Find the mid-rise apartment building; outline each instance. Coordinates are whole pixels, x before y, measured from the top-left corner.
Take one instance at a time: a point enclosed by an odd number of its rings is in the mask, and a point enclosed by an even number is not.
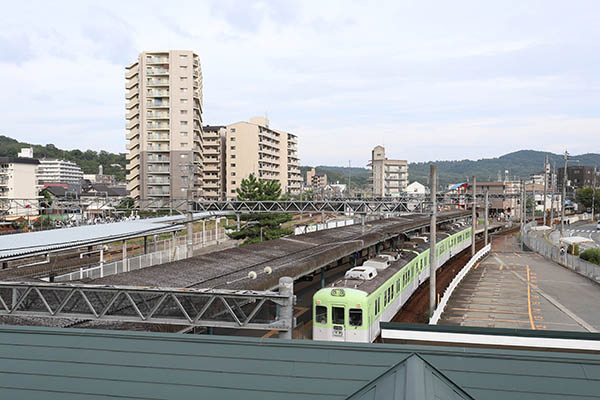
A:
[[[225,151],[226,157],[225,169],[226,173],[226,198],[231,199],[237,197],[236,190],[240,187],[242,179],[246,178],[253,173],[257,178],[267,181],[275,181],[280,182],[282,193],[299,194],[302,178],[299,168],[299,159],[297,155],[297,136],[290,133],[270,128],[268,119],[261,117],[254,117],[248,122],[244,121],[235,123],[227,126]]]
[[[0,205],[3,209],[2,211],[12,215],[26,215],[30,209],[26,206],[33,208],[32,202],[37,201],[38,193],[37,178],[36,171],[39,164],[39,160],[29,157],[0,157],[0,200],[5,199],[23,199],[12,203],[7,203],[0,201]]]
[[[50,183],[67,183],[79,184],[84,175],[82,169],[75,163],[70,161],[55,159],[39,159],[39,165],[37,169],[37,179],[39,184]]]
[[[580,189],[584,187],[593,186],[595,181],[596,188],[600,187],[600,177],[597,175],[598,171],[592,166],[567,166],[567,183],[566,188],[568,193],[570,193],[577,189]],[[557,178],[557,183],[558,191],[562,192],[563,181],[564,177],[564,167],[558,169]],[[596,177],[594,181],[594,175],[596,172]]]
[[[327,174],[320,174],[316,173],[316,169],[315,168],[311,168],[311,170],[307,171],[307,179],[306,181],[308,186],[312,187],[314,189],[322,189],[326,187],[327,185]]]
[[[408,164],[406,160],[391,160],[386,158],[385,154],[385,150],[383,146],[376,146],[372,151],[372,156],[370,161],[373,196],[378,197],[399,197],[405,191],[408,184]]]
[[[203,126],[203,133],[203,198],[207,200],[225,200],[225,144],[227,127],[223,126]]]
[[[163,199],[186,198],[188,185],[192,188],[194,197],[202,196],[203,151],[202,128],[202,74],[198,55],[191,51],[181,51],[145,51],[140,54],[137,60],[126,68],[127,130],[127,187],[133,198],[152,199]]]

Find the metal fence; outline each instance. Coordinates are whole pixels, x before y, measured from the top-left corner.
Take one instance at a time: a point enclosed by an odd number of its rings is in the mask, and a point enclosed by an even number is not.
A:
[[[479,260],[490,252],[491,248],[491,243],[488,244],[477,252],[454,278],[450,284],[445,290],[441,300],[429,321],[429,325],[437,325],[446,306],[453,293],[453,292],[467,274],[475,264]]]
[[[96,279],[103,277],[145,268],[170,262],[177,261],[188,258],[186,242],[186,237],[175,237],[174,239],[170,239],[154,242],[150,244],[149,249],[154,251],[147,253],[112,262],[102,263],[97,266],[82,268],[73,272],[54,277],[54,282],[66,282],[75,280]],[[224,229],[220,227],[217,241],[215,231],[212,231],[198,232],[194,234],[194,249],[202,248],[208,245],[218,244],[219,242],[229,240],[226,235]]]
[[[578,257],[567,253],[562,254],[558,247],[547,242],[544,237],[536,235],[533,230],[526,228],[523,237],[523,242],[526,247],[555,262],[595,281],[600,283],[600,266],[589,262]]]

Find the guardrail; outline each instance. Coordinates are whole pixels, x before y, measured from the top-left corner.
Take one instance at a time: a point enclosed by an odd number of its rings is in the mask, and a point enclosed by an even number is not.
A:
[[[561,253],[560,248],[547,242],[545,239],[533,235],[531,229],[525,229],[523,237],[523,242],[526,247],[548,259],[574,271],[575,272],[592,280],[600,283],[600,266],[582,259],[580,257],[569,254],[565,252]]]
[[[443,296],[434,313],[430,319],[429,324],[432,325],[437,325],[441,316],[444,311],[451,296],[453,292],[462,280],[475,264],[479,260],[488,253],[491,249],[491,243],[490,243],[478,251],[468,262],[463,268],[455,277],[450,284],[446,289]]]

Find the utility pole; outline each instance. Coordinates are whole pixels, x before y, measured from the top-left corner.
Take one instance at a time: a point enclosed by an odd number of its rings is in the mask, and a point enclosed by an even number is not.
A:
[[[548,165],[548,157],[546,156],[544,164],[544,183],[543,204],[543,224],[545,227],[547,222],[546,209],[547,194],[548,182],[548,174],[547,174],[549,166]]]
[[[350,185],[351,187],[351,160],[349,160],[349,169],[348,184],[347,193],[347,197],[350,198],[351,196],[350,191],[351,193]]]
[[[190,163],[180,164],[180,168],[187,170],[187,188],[186,201],[187,205],[186,228],[186,253],[188,258],[193,256],[193,183],[193,179],[195,171],[195,166],[191,161]]]
[[[595,204],[596,184],[596,179],[597,169],[598,168],[594,167],[593,178],[592,188],[593,192],[592,197],[592,220],[594,223],[595,219]]]
[[[437,179],[436,172],[436,166],[431,163],[430,168],[431,195],[432,209],[430,227],[430,278],[429,315],[432,316],[436,307],[436,268],[437,264],[436,251],[437,205],[436,192]]]
[[[552,180],[551,189],[552,193],[551,198],[551,212],[550,223],[550,227],[553,228],[554,224],[555,197],[557,190],[557,182],[556,167],[556,163],[554,160],[553,165],[553,169]]]
[[[472,214],[472,243],[471,250],[472,256],[474,256],[476,251],[475,238],[475,232],[477,227],[476,202],[476,176],[472,176],[472,193],[473,197]]]
[[[488,234],[489,224],[488,220],[489,216],[488,215],[489,199],[488,194],[489,194],[487,189],[485,192],[484,204],[485,212],[485,220],[484,224],[485,228],[484,233],[484,245],[487,246],[488,242]]]
[[[535,179],[533,179],[532,182],[532,221],[535,221],[536,219],[535,213],[537,204],[536,202],[535,195],[536,194],[535,187]]]
[[[526,221],[525,208],[525,201],[524,184],[522,179],[521,178],[520,185],[520,208],[519,206],[520,212],[520,236],[519,234],[520,240],[520,248],[522,252],[523,250],[523,240],[524,226]]]
[[[562,202],[561,211],[561,222],[560,231],[561,237],[563,236],[564,232],[565,210],[566,206],[566,195],[567,173],[568,152],[566,151],[565,150],[564,156],[564,166],[562,194],[561,204]]]

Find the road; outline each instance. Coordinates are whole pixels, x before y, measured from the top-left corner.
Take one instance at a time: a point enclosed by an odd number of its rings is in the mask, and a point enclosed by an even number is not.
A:
[[[577,236],[588,238],[594,241],[596,245],[600,246],[600,231],[597,227],[597,223],[587,223],[585,224],[580,224],[569,226],[565,226],[565,231],[564,236],[568,237]],[[549,234],[549,238],[553,244],[558,245],[560,237],[559,229],[558,229]]]
[[[530,329],[600,332],[600,315],[597,311],[600,300],[600,286],[588,279],[545,259],[536,253],[515,251],[518,247],[509,245],[505,249],[504,242],[495,243],[490,255],[470,271],[454,293],[440,321],[440,325],[456,325]]]

